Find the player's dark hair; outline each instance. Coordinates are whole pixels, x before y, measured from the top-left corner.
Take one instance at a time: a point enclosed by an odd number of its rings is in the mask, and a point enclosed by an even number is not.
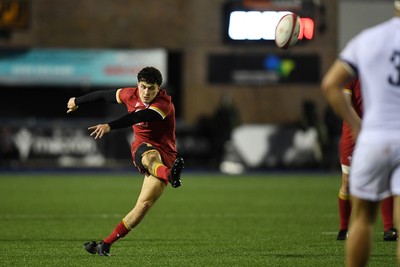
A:
[[[145,82],[151,84],[157,84],[159,87],[162,83],[162,76],[161,72],[157,69],[153,67],[145,67],[139,72],[137,76],[138,82],[144,81]]]

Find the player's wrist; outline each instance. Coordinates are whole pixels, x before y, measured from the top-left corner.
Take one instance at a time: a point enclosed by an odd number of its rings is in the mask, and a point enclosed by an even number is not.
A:
[[[83,104],[82,97],[75,97],[74,102],[75,106],[79,106],[79,105]]]
[[[124,124],[123,126],[119,120],[112,120],[114,121],[107,122],[106,124],[108,127],[110,132],[112,130],[124,128]]]

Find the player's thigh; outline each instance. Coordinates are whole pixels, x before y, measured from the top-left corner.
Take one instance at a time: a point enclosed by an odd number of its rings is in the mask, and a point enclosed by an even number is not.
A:
[[[149,167],[151,163],[159,162],[162,163],[161,155],[160,155],[159,151],[153,148],[149,150],[144,153],[143,154],[141,158],[141,163],[147,168]]]
[[[353,157],[351,167],[349,180],[350,192],[353,195],[363,199],[374,200],[372,201],[380,200],[390,195],[390,185],[391,163],[391,155],[386,145],[361,143],[356,146]]]

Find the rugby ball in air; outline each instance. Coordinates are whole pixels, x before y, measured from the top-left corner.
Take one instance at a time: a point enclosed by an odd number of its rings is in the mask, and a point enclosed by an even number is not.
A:
[[[300,18],[297,14],[291,13],[283,16],[279,21],[275,29],[275,42],[277,46],[278,47],[282,49],[286,49],[295,45],[298,40],[300,29]]]

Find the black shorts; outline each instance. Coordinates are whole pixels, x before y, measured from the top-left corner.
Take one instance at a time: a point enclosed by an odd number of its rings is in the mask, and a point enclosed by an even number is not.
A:
[[[140,172],[140,173],[144,174],[149,173],[145,166],[143,165],[141,161],[144,154],[146,154],[146,152],[154,150],[154,151],[158,151],[153,146],[147,143],[142,143],[136,150],[134,153],[134,163]]]

